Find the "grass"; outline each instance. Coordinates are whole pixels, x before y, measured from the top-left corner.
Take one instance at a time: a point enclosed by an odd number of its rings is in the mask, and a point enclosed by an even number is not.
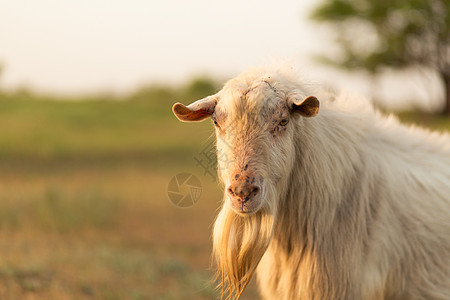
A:
[[[193,158],[200,151],[211,134],[212,128],[205,123],[182,126],[170,113],[174,92],[162,94],[167,98],[145,100],[136,94],[130,99],[75,101],[55,101],[56,99],[26,95],[1,95],[0,100],[0,197],[0,299],[214,299],[215,292],[209,283],[210,230],[220,198],[220,190],[195,166]],[[204,195],[194,207],[180,210],[168,201],[166,187],[172,176],[185,171],[196,173],[203,185]]]
[[[0,299],[212,299],[214,294],[208,282],[211,275],[209,271],[210,231],[221,192],[208,180],[203,182],[204,195],[211,195],[211,199],[204,197],[191,209],[181,209],[174,206],[167,199],[165,188],[172,174],[168,171],[155,171],[146,166],[130,166],[124,165],[111,168],[87,167],[47,174],[32,172],[22,176],[22,169],[11,176],[1,176],[0,197]]]
[[[220,204],[221,192],[216,183],[196,165],[194,159],[209,142],[213,129],[209,122],[182,125],[170,113],[171,104],[182,98],[185,103],[210,93],[216,88],[201,81],[179,90],[165,87],[154,87],[137,92],[126,99],[115,99],[56,101],[52,98],[32,96],[28,94],[0,94],[0,299],[213,299],[218,296],[209,283],[212,273],[210,269],[211,229]],[[167,185],[172,177],[181,172],[191,172],[200,179],[203,191],[202,198],[192,207],[183,209],[175,207],[167,198]],[[450,129],[450,120],[426,116],[426,126],[443,129]],[[255,299],[257,295],[254,283],[241,299]],[[423,118],[411,113],[405,113],[400,117],[409,122]]]

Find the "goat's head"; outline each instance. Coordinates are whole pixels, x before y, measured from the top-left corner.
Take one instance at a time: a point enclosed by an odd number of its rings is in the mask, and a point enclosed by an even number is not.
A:
[[[213,250],[218,269],[217,277],[222,278],[222,286],[230,288],[230,292],[235,292],[238,296],[242,293],[255,271],[271,240],[279,201],[285,195],[295,159],[296,143],[294,137],[295,132],[301,130],[302,117],[313,117],[318,113],[319,101],[313,96],[306,97],[297,86],[282,78],[278,81],[272,76],[254,76],[244,73],[226,84],[222,90],[217,94],[195,102],[187,106],[177,103],[173,106],[173,111],[179,120],[187,122],[204,120],[210,116],[216,128],[218,165],[220,177],[225,186],[224,205],[215,222],[213,237],[214,246]]]
[[[204,120],[210,116],[216,128],[218,165],[220,177],[225,186],[225,205],[229,205],[232,210],[241,215],[253,214],[265,206],[271,213],[275,212],[277,204],[276,199],[286,183],[295,158],[295,149],[293,137],[298,117],[313,117],[318,113],[319,101],[313,96],[305,97],[301,91],[284,86],[278,81],[268,77],[249,82],[242,82],[239,77],[228,82],[222,90],[217,94],[195,102],[187,106],[177,102],[173,107],[173,111],[179,120],[187,122]]]

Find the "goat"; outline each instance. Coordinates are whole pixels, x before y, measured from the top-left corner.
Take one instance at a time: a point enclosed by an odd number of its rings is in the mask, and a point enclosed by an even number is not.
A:
[[[320,95],[313,96],[308,85],[300,83],[288,71],[257,69],[248,71],[227,82],[220,92],[186,106],[180,103],[174,104],[173,111],[178,119],[185,122],[198,121],[211,118],[215,126],[218,155],[224,155],[229,159],[218,161],[219,177],[225,186],[223,206],[215,222],[213,233],[213,252],[222,286],[238,299],[256,271],[261,294],[266,299],[450,299],[450,136],[400,124],[394,116],[385,117],[356,97],[344,94],[320,99]]]

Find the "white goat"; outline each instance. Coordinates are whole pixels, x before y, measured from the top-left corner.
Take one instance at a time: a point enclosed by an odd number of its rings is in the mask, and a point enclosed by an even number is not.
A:
[[[227,162],[219,160],[219,175],[225,186],[223,207],[217,218],[214,228],[214,254],[222,284],[239,297],[256,270],[262,297],[269,299],[450,299],[450,136],[401,125],[394,117],[384,117],[353,97],[339,96],[334,99],[321,99],[321,108],[318,114],[319,100],[308,92],[307,87],[296,82],[290,75],[280,71],[252,70],[229,81],[219,93],[186,106],[177,102],[172,109],[180,121],[199,121],[211,116],[216,128],[218,154],[227,156]]]

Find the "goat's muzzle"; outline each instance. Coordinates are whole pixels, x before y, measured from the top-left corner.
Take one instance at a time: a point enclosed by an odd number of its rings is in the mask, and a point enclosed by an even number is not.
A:
[[[259,198],[261,188],[257,185],[255,177],[250,176],[246,174],[235,174],[231,185],[227,189],[231,203],[231,207],[238,213],[253,213],[259,208],[260,204],[260,196]]]

